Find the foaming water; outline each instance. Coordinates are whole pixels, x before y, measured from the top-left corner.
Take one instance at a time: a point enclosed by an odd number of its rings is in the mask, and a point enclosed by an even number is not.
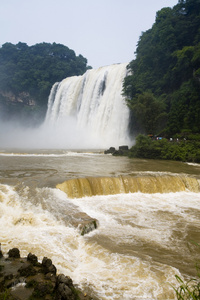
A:
[[[185,177],[186,176],[159,175],[154,173],[149,176],[145,176],[141,177],[137,176],[131,177],[132,176],[108,177],[104,177],[80,178],[69,180],[55,186],[65,192],[71,198],[78,198],[86,196],[99,195],[104,195],[135,192],[152,193],[162,193],[183,191],[188,190],[196,192],[200,192],[200,181],[195,178]]]
[[[153,197],[149,194],[127,194],[108,196],[98,196],[75,199],[71,202],[63,192],[54,189],[44,188],[32,191],[27,187],[18,187],[14,188],[1,184],[0,189],[0,224],[0,233],[3,250],[7,250],[12,247],[19,247],[24,255],[28,252],[33,252],[41,258],[44,254],[51,258],[60,272],[70,275],[76,283],[83,287],[89,286],[91,292],[102,299],[145,299],[176,299],[168,284],[175,284],[174,274],[180,275],[178,269],[188,273],[191,262],[190,253],[187,244],[191,226],[195,227],[196,231],[200,229],[199,212],[200,195],[195,193],[157,194]],[[83,238],[76,229],[71,226],[67,215],[73,213],[74,208],[77,212],[77,208],[98,219],[100,224],[99,228]],[[181,266],[184,259],[185,266]]]
[[[73,200],[73,202],[93,217],[97,218],[102,226],[101,231],[101,235],[105,235],[108,230],[110,239],[116,240],[114,244],[120,252],[130,254],[134,249],[139,251],[142,246],[141,253],[145,254],[145,247],[154,245],[155,249],[155,260],[163,258],[163,250],[170,255],[182,255],[183,240],[190,236],[191,240],[195,238],[195,234],[190,235],[191,226],[196,226],[199,231],[200,227],[199,215],[200,217],[199,204],[200,197],[199,193],[185,192],[174,193],[164,194],[157,193],[153,195],[140,193],[116,195],[110,196],[101,196],[87,197]],[[176,263],[181,268],[182,261]],[[176,233],[178,233],[180,239],[177,239]],[[196,233],[196,239],[198,239],[198,231]],[[160,258],[157,255],[160,250]]]
[[[58,152],[57,154],[54,150],[55,153],[45,153],[45,151],[42,152],[44,153],[40,153],[43,151],[41,151],[38,153],[30,153],[26,152],[22,153],[17,151],[18,152],[0,152],[0,156],[11,157],[48,157],[84,157],[88,156],[101,155],[103,151],[97,151],[96,149],[96,153],[92,151],[93,152],[85,152],[67,151],[62,151],[62,153]]]
[[[122,95],[122,87],[123,81],[127,73],[126,64],[116,64],[93,70],[89,70],[81,76],[75,76],[67,78],[54,85],[49,96],[47,111],[45,120],[39,127],[35,128],[24,126],[18,121],[0,122],[0,139],[2,147],[6,148],[49,149],[96,149],[101,148],[105,149],[111,146],[118,147],[123,144],[132,145],[132,142],[129,136],[129,110]]]
[[[76,283],[83,287],[88,287],[91,293],[102,299],[144,299],[174,299],[173,291],[169,288],[169,284],[175,284],[174,274],[180,275],[178,270],[157,258],[157,254],[151,256],[143,250],[150,244],[152,248],[161,248],[160,252],[168,248],[168,255],[177,256],[173,253],[181,250],[181,240],[177,241],[179,249],[170,239],[173,235],[173,227],[177,225],[180,217],[186,222],[185,227],[192,223],[199,227],[197,217],[183,213],[188,204],[183,201],[184,194],[177,194],[175,202],[171,200],[174,196],[156,195],[154,201],[149,195],[135,194],[93,197],[74,199],[73,203],[82,211],[87,212],[90,216],[98,218],[100,225],[98,229],[84,237],[80,236],[77,230],[71,226],[64,214],[67,214],[67,207],[70,206],[70,201],[65,194],[57,190],[46,188],[36,189],[34,198],[29,188],[12,188],[6,185],[0,185],[0,204],[1,220],[0,233],[3,250],[7,250],[12,247],[19,247],[25,256],[28,251],[33,252],[41,258],[45,254],[53,260],[59,271],[71,276]],[[159,210],[168,212],[175,215],[168,224],[165,219],[159,217]],[[190,207],[197,209],[200,198],[190,194]],[[71,206],[69,212],[73,212]],[[158,210],[159,201],[160,205]]]
[[[56,188],[56,184],[68,180],[82,178],[89,176],[94,179],[98,176],[104,177],[131,176],[143,178],[169,176],[173,181],[174,177],[199,179],[199,173],[196,166],[179,163],[144,160],[131,160],[127,158],[102,155],[99,151],[94,152],[48,151],[8,151],[2,150],[0,158],[0,240],[4,254],[12,247],[19,247],[22,256],[26,256],[30,252],[34,253],[41,259],[45,256],[50,257],[60,273],[71,276],[74,282],[91,294],[94,299],[111,300],[176,300],[175,294],[171,286],[177,286],[175,275],[186,278],[196,275],[195,264],[199,257],[199,249],[192,242],[199,242],[200,220],[200,193],[187,189],[176,192],[158,192],[151,193],[139,191],[128,193],[86,196],[72,199],[64,192]],[[77,225],[81,220],[82,212],[98,220],[99,224],[97,229],[83,236],[80,235]]]
[[[53,86],[49,98],[46,120],[44,126],[51,127],[53,133],[58,128],[58,134],[67,140],[69,135],[72,140],[73,145],[76,139],[78,143],[84,147],[104,148],[112,146],[118,146],[122,144],[130,144],[130,140],[128,131],[129,119],[129,110],[122,96],[122,85],[127,73],[127,64],[117,64],[104,67],[94,70],[88,70],[84,75],[67,78]],[[63,134],[65,130],[69,134]],[[72,135],[68,130],[69,126]],[[74,146],[77,147],[77,142]],[[73,123],[71,125],[69,121]]]

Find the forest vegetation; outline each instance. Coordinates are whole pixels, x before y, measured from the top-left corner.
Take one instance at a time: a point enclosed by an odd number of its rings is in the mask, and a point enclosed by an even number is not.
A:
[[[77,75],[81,75],[86,72],[86,70],[92,67],[87,66],[87,59],[80,55],[76,56],[75,52],[62,44],[39,43],[30,47],[25,43],[19,42],[18,44],[6,43],[1,46],[0,51],[0,102],[1,118],[10,119],[14,117],[28,120],[40,115],[41,121],[46,111],[48,98],[51,88],[54,83],[62,80],[67,77]]]
[[[190,139],[181,139],[177,138],[169,140],[165,138],[152,139],[152,138],[146,135],[139,134],[136,138],[136,144],[132,147],[128,153],[129,157],[133,157],[149,159],[175,160],[179,161],[200,163],[200,134],[192,134],[187,137]]]
[[[131,113],[130,124],[130,132],[133,137],[142,134],[150,137],[149,151],[146,156],[153,158],[199,161],[199,151],[200,129],[200,0],[179,0],[173,8],[165,7],[156,13],[155,24],[140,36],[136,50],[136,58],[128,64],[128,76],[124,79],[123,94]],[[87,66],[87,59],[81,55],[77,56],[74,51],[61,44],[40,43],[32,46],[20,42],[16,44],[6,43],[0,47],[0,109],[1,119],[9,120],[15,118],[19,120],[25,120],[25,123],[38,124],[44,119],[49,95],[52,85],[67,77],[75,75],[81,75],[92,67]],[[144,141],[140,137],[136,141],[138,149],[131,152],[131,156],[141,156],[138,150]],[[177,155],[173,149],[169,150],[167,146],[184,149],[185,153],[190,151],[190,155],[183,154]],[[158,149],[152,152],[153,147],[159,148],[163,146],[169,155],[158,155]],[[168,140],[173,137],[173,142],[165,145],[165,140],[157,141],[155,137],[161,137]],[[187,150],[192,142],[196,150]],[[192,155],[193,151],[196,151],[196,155]],[[180,143],[174,143],[178,139]]]
[[[136,58],[129,63],[128,67],[129,75],[125,78],[123,88],[123,93],[131,112],[130,130],[132,135],[136,136],[140,133],[130,155],[133,157],[139,157],[169,159],[200,162],[200,154],[199,150],[200,144],[200,0],[179,0],[177,5],[172,8],[166,7],[157,12],[155,22],[152,28],[142,33],[137,45],[136,54]],[[158,141],[156,137],[166,138]],[[170,137],[173,142],[169,143]],[[178,138],[179,143],[175,142]],[[140,134],[144,134],[143,138]]]
[[[169,138],[178,133],[188,132],[200,133],[200,0],[179,0],[177,5],[172,8],[164,8],[157,12],[155,22],[152,28],[143,33],[139,39],[136,51],[136,59],[130,62],[128,68],[130,75],[125,78],[123,90],[127,103],[131,110],[132,115],[131,130],[134,134],[143,133],[151,135],[161,135]]]

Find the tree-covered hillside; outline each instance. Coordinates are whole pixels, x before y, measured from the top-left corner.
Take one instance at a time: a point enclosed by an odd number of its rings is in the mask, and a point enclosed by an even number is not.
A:
[[[4,43],[0,49],[0,106],[1,118],[11,118],[14,116],[28,118],[35,115],[35,111],[44,112],[46,109],[49,93],[53,84],[67,77],[77,75],[82,75],[89,67],[87,65],[87,59],[82,56],[83,55],[76,56],[74,51],[61,44],[40,43],[32,46],[19,42],[18,44]]]
[[[200,133],[200,0],[179,0],[177,5],[172,8],[164,8],[157,12],[155,23],[153,24],[152,28],[142,34],[138,42],[136,53],[136,59],[130,62],[129,67],[130,75],[125,78],[124,85],[124,94],[132,113],[131,129],[133,134],[143,133],[150,134],[161,134],[167,137],[173,136],[177,133],[191,132],[196,133]]]

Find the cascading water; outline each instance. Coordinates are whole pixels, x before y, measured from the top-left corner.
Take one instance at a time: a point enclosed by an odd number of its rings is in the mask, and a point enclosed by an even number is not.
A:
[[[68,143],[69,147],[78,147],[97,148],[103,148],[111,146],[118,146],[122,144],[126,144],[130,145],[130,140],[128,132],[129,116],[129,111],[122,96],[122,87],[123,81],[127,73],[126,64],[117,64],[104,67],[94,70],[88,70],[84,75],[71,77],[65,79],[59,83],[55,83],[51,91],[49,98],[48,107],[46,117],[45,126],[52,127],[52,131],[58,130],[62,131],[61,135]]]
[[[101,151],[74,151],[49,149],[25,150],[11,150],[1,149],[0,154],[0,242],[4,255],[14,247],[19,247],[22,258],[31,253],[36,254],[40,262],[45,255],[52,260],[58,271],[72,278],[74,283],[94,299],[105,300],[177,300],[173,287],[178,287],[175,274],[185,281],[196,276],[195,266],[199,259],[199,248],[195,243],[199,243],[200,221],[200,165],[179,162],[136,159],[101,154]]]

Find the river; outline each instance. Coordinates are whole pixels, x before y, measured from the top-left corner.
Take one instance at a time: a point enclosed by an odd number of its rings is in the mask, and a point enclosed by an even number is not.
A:
[[[176,275],[186,279],[196,275],[195,265],[199,257],[200,248],[195,245],[200,239],[200,193],[196,186],[200,179],[200,165],[178,162],[134,159],[104,155],[102,151],[32,150],[9,150],[1,149],[0,154],[0,241],[4,254],[12,247],[19,247],[22,257],[31,252],[36,254],[40,260],[45,256],[51,258],[59,273],[63,273],[70,276],[76,284],[85,289],[96,299],[117,300],[161,300],[176,299],[172,286],[177,286]],[[100,178],[139,178],[141,184],[147,188],[143,191],[110,193],[71,198],[64,192],[56,187],[57,184],[82,178]],[[79,222],[83,212],[92,218],[97,219],[99,223],[98,228],[83,236],[71,221],[73,216]],[[176,185],[185,177],[195,179],[197,183],[192,182],[190,187],[176,189]],[[156,179],[165,187],[169,185],[169,190],[165,192],[157,190],[152,192],[150,186],[159,184],[151,182]],[[165,181],[160,180],[165,177]]]

